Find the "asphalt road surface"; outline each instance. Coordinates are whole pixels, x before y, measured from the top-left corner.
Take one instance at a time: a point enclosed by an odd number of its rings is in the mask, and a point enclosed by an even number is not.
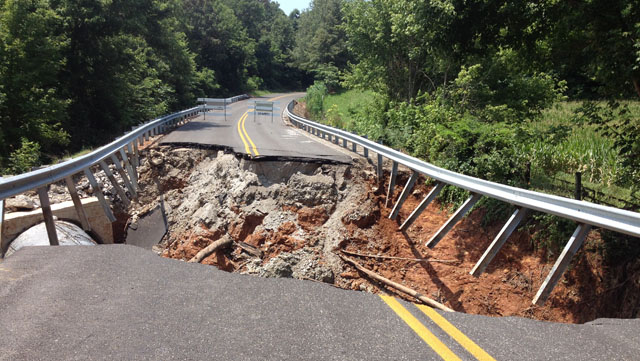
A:
[[[253,276],[226,273],[213,267],[161,258],[150,252],[134,246],[111,245],[90,247],[26,247],[0,263],[0,360],[148,360],[440,360],[637,360],[640,353],[640,320],[599,320],[583,325],[568,325],[540,322],[517,317],[494,318],[456,313],[434,312],[403,301],[361,292],[341,290],[324,284],[288,279],[265,279]]]
[[[254,158],[296,159],[314,161],[327,161],[339,163],[351,163],[351,158],[347,155],[328,146],[301,131],[286,125],[282,119],[282,113],[287,104],[294,99],[302,97],[305,93],[293,93],[291,94],[275,94],[267,97],[247,99],[233,104],[228,108],[226,118],[223,111],[210,111],[206,116],[202,115],[170,133],[161,140],[160,144],[174,144],[199,145],[226,148],[230,149],[236,153],[241,154]],[[257,114],[250,107],[257,101],[273,101],[278,109],[271,114]]]

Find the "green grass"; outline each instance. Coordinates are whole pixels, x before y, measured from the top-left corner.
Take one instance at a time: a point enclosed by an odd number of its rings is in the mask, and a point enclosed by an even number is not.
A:
[[[327,124],[344,129],[353,129],[354,117],[357,112],[374,101],[375,93],[370,91],[348,90],[337,94],[330,94],[324,98],[323,109],[325,120]]]
[[[584,124],[578,124],[572,120],[580,102],[560,102],[550,109],[545,110],[537,121],[530,123],[530,129],[545,133],[554,128],[565,127],[567,137],[556,144],[548,139],[539,140],[534,142],[530,152],[532,159],[532,187],[538,190],[570,197],[573,197],[574,177],[575,172],[582,172],[583,186],[590,190],[591,201],[604,203],[621,207],[627,207],[631,204],[638,204],[640,200],[634,198],[629,189],[615,185],[619,180],[622,169],[621,160],[612,140],[599,134],[594,125]],[[626,102],[633,116],[640,119],[640,101]]]

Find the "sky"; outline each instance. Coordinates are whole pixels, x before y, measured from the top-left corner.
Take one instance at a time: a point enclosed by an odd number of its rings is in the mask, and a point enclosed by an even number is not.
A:
[[[288,15],[292,10],[296,8],[300,10],[302,10],[308,8],[311,0],[274,0],[274,1],[279,3],[280,4],[280,8]]]

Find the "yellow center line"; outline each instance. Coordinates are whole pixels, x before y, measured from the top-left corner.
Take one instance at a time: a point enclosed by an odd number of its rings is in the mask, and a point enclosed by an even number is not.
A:
[[[255,156],[259,156],[259,152],[257,150],[256,146],[250,137],[245,127],[245,123],[248,116],[248,111],[245,116],[242,120],[242,128],[247,139],[251,145],[253,149]]]
[[[424,305],[415,305],[419,309],[432,320],[442,329],[462,346],[477,359],[481,361],[495,361],[495,359],[486,352],[438,313],[431,308]]]
[[[453,353],[449,348],[432,333],[416,318],[394,298],[386,295],[380,295],[383,301],[424,341],[445,361],[454,360],[460,360],[460,358]]]
[[[244,145],[245,145],[245,149],[248,154],[251,155],[251,152],[248,144],[242,132],[241,127],[242,121],[248,116],[248,112],[245,112],[241,117],[238,122],[237,127],[238,133],[240,136]]]

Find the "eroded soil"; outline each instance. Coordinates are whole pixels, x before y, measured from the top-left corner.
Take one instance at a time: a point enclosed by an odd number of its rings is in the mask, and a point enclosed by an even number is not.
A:
[[[448,219],[449,211],[445,205],[433,202],[407,232],[398,232],[398,227],[430,190],[422,179],[403,205],[397,220],[388,219],[390,209],[385,207],[386,193],[378,190],[374,167],[365,159],[358,157],[352,165],[325,165],[291,162],[267,162],[253,161],[216,151],[166,147],[145,149],[140,179],[140,200],[129,209],[133,223],[164,199],[170,231],[156,250],[162,256],[188,261],[206,246],[228,233],[233,240],[233,246],[213,253],[201,262],[227,271],[245,273],[265,277],[288,277],[329,283],[341,288],[377,293],[382,292],[404,296],[364,276],[336,256],[344,249],[349,256],[367,268],[441,302],[457,311],[492,316],[520,316],[544,320],[579,323],[602,317],[636,317],[640,304],[640,261],[606,268],[598,251],[602,241],[597,230],[591,232],[586,243],[573,260],[572,265],[543,307],[533,306],[531,301],[552,266],[543,252],[533,249],[529,227],[523,227],[513,234],[483,275],[475,279],[469,272],[500,229],[505,219],[483,227],[484,209],[477,209],[456,226],[432,251],[424,243]],[[393,196],[396,200],[409,174],[402,171]],[[381,258],[376,256],[418,259],[423,261]]]

